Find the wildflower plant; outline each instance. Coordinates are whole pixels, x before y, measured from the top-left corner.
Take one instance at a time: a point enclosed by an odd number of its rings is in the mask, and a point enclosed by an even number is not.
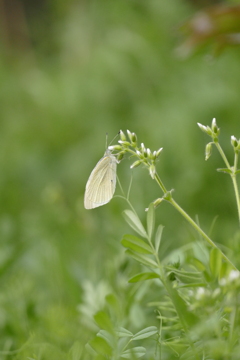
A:
[[[220,130],[216,123],[216,119],[214,117],[211,128],[198,123],[199,128],[213,139],[206,145],[205,154],[205,160],[208,160],[211,155],[212,146],[216,146],[227,168],[221,168],[217,171],[229,174],[231,177],[234,189],[236,200],[238,213],[239,223],[240,221],[240,205],[239,192],[236,179],[236,176],[240,171],[237,167],[240,148],[240,141],[235,136],[231,136],[231,144],[233,148],[234,152],[234,164],[231,166],[228,161],[226,156],[219,142],[219,138]]]
[[[125,198],[130,208],[123,212],[125,220],[136,234],[125,234],[120,242],[126,250],[126,254],[140,265],[142,270],[129,279],[130,284],[141,284],[147,280],[151,281],[156,285],[159,292],[159,297],[148,303],[148,308],[153,308],[156,314],[154,323],[150,323],[135,333],[122,326],[120,319],[116,320],[112,310],[116,308],[117,301],[113,295],[106,297],[107,310],[98,312],[95,316],[95,321],[101,329],[97,335],[87,346],[90,352],[98,359],[136,359],[146,356],[146,359],[170,359],[174,358],[189,359],[238,359],[240,348],[240,326],[239,303],[240,277],[239,271],[230,258],[222,250],[181,207],[173,198],[173,191],[165,186],[157,171],[157,163],[162,153],[162,147],[153,152],[142,143],[139,146],[136,134],[127,130],[126,134],[120,130],[120,139],[116,145],[109,146],[109,150],[113,151],[119,162],[129,154],[134,160],[131,165],[132,169],[140,165],[146,167],[151,178],[156,181],[162,192],[162,196],[154,200],[146,210],[146,226],[145,228],[129,199],[129,193]],[[162,258],[160,250],[164,226],[155,224],[155,210],[164,200],[173,206],[199,234],[201,239],[186,250],[182,250],[184,254],[183,260],[175,263],[169,263],[168,258]],[[237,168],[238,155],[240,148],[240,141],[232,135],[231,142],[234,152],[234,165],[230,165],[219,143],[220,130],[214,118],[210,127],[198,124],[201,130],[211,137],[211,141],[206,146],[205,155],[206,161],[211,155],[212,146],[216,146],[227,168],[217,170],[231,175],[240,220],[239,194],[236,179],[236,175],[240,172]],[[150,347],[143,346],[148,338],[153,339]],[[206,256],[199,256],[199,248]]]

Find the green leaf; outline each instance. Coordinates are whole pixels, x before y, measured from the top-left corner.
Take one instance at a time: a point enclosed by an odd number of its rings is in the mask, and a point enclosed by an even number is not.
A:
[[[126,234],[123,238],[121,242],[121,243],[123,246],[139,253],[150,254],[152,254],[152,250],[150,246],[144,241],[135,236]]]
[[[85,346],[85,348],[90,355],[94,356],[95,359],[97,353],[96,352],[88,342]]]
[[[113,326],[109,317],[104,311],[99,311],[94,315],[94,319],[98,326],[102,329],[106,330],[111,333],[113,333]]]
[[[191,310],[190,312],[186,303],[175,288],[174,288],[169,280],[167,280],[165,284],[166,286],[167,291],[179,316],[182,323],[187,329],[190,325],[191,326],[195,325],[198,319],[197,318]]]
[[[80,360],[82,353],[82,347],[79,341],[75,341],[73,345],[69,351],[68,356],[68,360]]]
[[[221,268],[219,276],[219,278],[229,277],[228,276],[231,270],[233,270],[233,266],[230,264],[226,262],[223,262]]]
[[[112,349],[109,345],[103,338],[99,337],[96,336],[95,338],[90,341],[89,342],[90,347],[94,350],[99,354],[103,354],[109,356],[113,355],[112,354]]]
[[[160,245],[162,234],[164,226],[160,225],[159,225],[156,232],[155,239],[155,247],[156,253],[158,253]]]
[[[204,271],[206,268],[206,267],[203,262],[196,258],[192,258],[191,261],[191,262],[196,268],[197,269],[200,271]]]
[[[134,347],[134,348],[126,350],[121,354],[121,357],[126,359],[139,358],[145,355],[146,351],[147,350],[143,347]]]
[[[114,313],[114,314],[119,315],[121,311],[121,307],[119,302],[117,298],[114,294],[108,294],[105,298],[110,308]]]
[[[210,268],[212,275],[216,278],[219,276],[222,264],[222,255],[218,248],[213,248],[210,253],[210,257],[209,261],[210,263]]]
[[[100,330],[97,334],[97,336],[103,339],[109,344],[111,348],[114,348],[115,346],[115,334],[112,334],[105,330]]]
[[[212,280],[212,275],[206,270],[203,271],[204,278],[205,278],[207,282],[211,282]]]
[[[231,174],[232,174],[232,170],[231,170],[227,168],[218,168],[217,171],[220,172]]]
[[[236,169],[235,174],[239,174],[240,173],[240,169],[238,170],[237,171]]]
[[[154,233],[155,223],[155,213],[154,204],[152,203],[150,203],[147,213],[147,230],[149,239],[152,239],[153,231]]]
[[[154,267],[154,268],[158,268],[158,266],[156,262],[145,255],[140,254],[136,254],[136,253],[130,250],[126,250],[126,254],[130,256],[142,264],[151,268]]]
[[[142,330],[134,335],[132,340],[138,340],[147,338],[157,333],[158,331],[157,327],[155,326],[150,326],[152,327],[148,327]]]
[[[206,285],[207,284],[203,282],[201,283],[193,283],[181,285],[177,286],[177,289],[186,288],[190,288],[195,287],[199,288],[200,287],[205,287]]]
[[[147,234],[140,220],[136,214],[131,210],[125,210],[123,213],[124,218],[131,228],[135,231],[140,235],[145,238],[147,238]]]
[[[119,327],[117,331],[116,332],[117,336],[120,337],[132,337],[133,335],[133,333],[132,333],[128,330],[122,327]]]
[[[153,272],[143,272],[145,273],[141,273],[135,276],[128,280],[130,281],[127,282],[131,283],[140,282],[138,281],[143,281],[155,278],[159,278],[159,275]]]
[[[168,270],[168,276],[172,277],[173,276],[179,280],[183,283],[190,284],[193,282],[202,282],[202,272],[199,272],[187,271],[175,268],[172,266],[166,266],[166,270]]]

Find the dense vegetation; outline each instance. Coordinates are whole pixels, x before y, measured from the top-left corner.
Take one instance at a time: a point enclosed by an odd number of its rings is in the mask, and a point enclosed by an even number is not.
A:
[[[130,170],[133,159],[125,156],[118,166],[118,175],[125,194],[132,180],[130,199],[138,218],[122,212],[129,207],[125,200],[115,196],[107,206],[85,211],[83,204],[85,184],[92,169],[105,152],[105,139],[108,132],[108,143],[122,129],[125,134],[127,129],[137,134],[138,142],[153,151],[163,147],[155,168],[169,191],[174,189],[173,196],[235,266],[239,269],[239,224],[236,199],[229,175],[215,170],[227,167],[213,146],[211,158],[205,163],[205,146],[211,139],[200,131],[197,123],[210,126],[214,117],[220,129],[219,140],[232,167],[237,146],[231,143],[231,136],[240,137],[239,116],[240,83],[238,78],[240,54],[238,47],[226,47],[223,52],[219,52],[219,37],[186,49],[187,36],[180,27],[199,10],[189,1],[128,1],[50,2],[16,2],[12,8],[3,1],[0,67],[0,170],[0,240],[1,244],[0,267],[0,360],[30,360],[93,359],[118,359],[120,352],[126,358],[171,359],[175,356],[184,359],[239,359],[238,274],[215,248],[211,248],[198,233],[166,200],[154,210],[149,204],[164,195],[142,165]],[[153,274],[127,282],[150,267],[144,260],[125,254],[125,247],[134,252],[140,246],[152,256],[139,229],[138,219],[159,244],[162,278],[166,288]],[[128,353],[125,339],[138,348],[135,354]],[[235,10],[230,17],[230,24],[234,23]],[[116,195],[123,195],[117,185]],[[182,306],[176,313],[176,302]],[[95,335],[101,330],[101,337]],[[151,213],[145,211],[149,206]]]

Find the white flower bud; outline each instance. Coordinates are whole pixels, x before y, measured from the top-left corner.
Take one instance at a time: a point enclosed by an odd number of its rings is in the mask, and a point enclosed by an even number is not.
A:
[[[231,143],[234,148],[236,148],[238,145],[238,141],[235,136],[231,136]]]
[[[197,123],[197,124],[202,131],[206,132],[207,131],[207,127],[199,123]]]
[[[134,162],[130,167],[130,169],[132,169],[137,167],[143,162],[140,160],[138,160]]]
[[[156,151],[156,157],[158,157],[162,151],[163,149],[163,147],[159,149]]]
[[[208,143],[206,146],[205,151],[205,160],[208,160],[210,158],[212,151],[212,143]]]
[[[132,135],[132,142],[135,143],[137,142],[137,137],[135,133],[130,134]]]
[[[126,136],[122,130],[120,130],[119,135],[120,135],[120,139],[123,141],[126,141]]]
[[[132,142],[132,133],[128,130],[127,129],[127,133],[130,141]]]
[[[130,146],[131,144],[127,141],[119,140],[118,143],[124,145]]]
[[[123,148],[119,145],[111,145],[113,146],[108,146],[108,149],[111,151],[117,150],[121,150]]]
[[[213,118],[212,123],[212,127],[211,125],[212,131],[213,131],[215,135],[219,135],[220,131],[220,129],[217,125],[216,120],[216,118]]]
[[[148,157],[151,158],[152,156],[151,150],[148,148],[147,147],[147,151],[146,149]]]

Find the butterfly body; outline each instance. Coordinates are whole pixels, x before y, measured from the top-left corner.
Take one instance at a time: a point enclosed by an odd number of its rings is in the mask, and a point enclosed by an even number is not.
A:
[[[112,198],[114,194],[116,186],[116,180],[117,160],[115,156],[111,152],[108,148],[103,156],[92,171],[87,182],[85,191],[84,200],[84,205],[86,209],[92,209],[103,205],[109,202]]]

